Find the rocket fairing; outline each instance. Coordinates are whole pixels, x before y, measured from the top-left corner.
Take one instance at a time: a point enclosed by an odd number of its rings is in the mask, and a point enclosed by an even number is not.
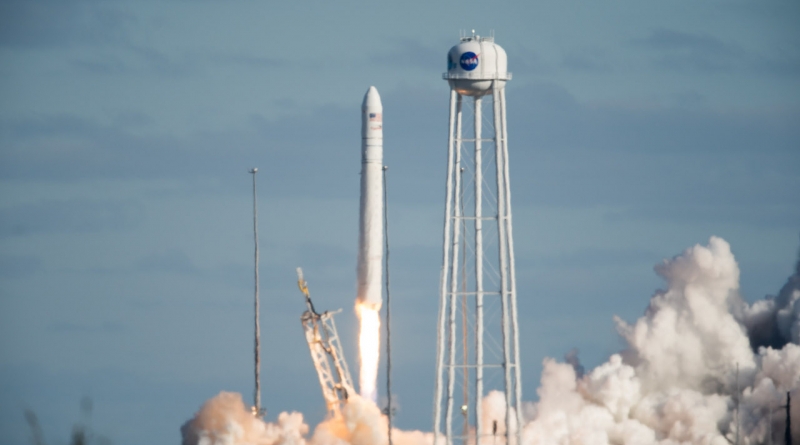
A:
[[[382,106],[377,89],[372,85],[365,95],[362,106],[362,160],[358,256],[357,269],[357,301],[376,310],[380,309],[382,301],[381,283],[382,279],[383,235],[383,182],[382,178],[383,158]]]

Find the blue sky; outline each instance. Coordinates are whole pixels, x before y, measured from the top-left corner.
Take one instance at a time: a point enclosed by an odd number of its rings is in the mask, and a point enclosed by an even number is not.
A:
[[[7,1],[0,4],[0,424],[2,444],[27,441],[23,409],[36,410],[49,443],[65,443],[83,395],[94,398],[93,428],[117,444],[177,442],[179,425],[219,390],[236,390],[251,398],[251,196],[249,167],[258,166],[264,355],[263,398],[272,418],[283,410],[301,410],[313,426],[323,415],[322,399],[298,321],[303,308],[293,269],[302,265],[318,308],[345,309],[337,320],[351,364],[355,366],[354,294],[360,147],[360,104],[366,88],[375,84],[383,99],[392,255],[395,387],[401,408],[396,421],[403,428],[430,429],[434,370],[434,345],[443,210],[448,88],[442,78],[446,53],[462,29],[494,34],[509,56],[508,114],[525,399],[534,399],[542,359],[578,348],[585,365],[595,365],[620,347],[611,319],[614,314],[631,321],[642,313],[652,292],[662,285],[651,267],[714,234],[729,240],[742,270],[742,292],[749,301],[777,291],[791,272],[800,242],[800,5],[791,1],[555,2],[394,2],[155,2],[69,1]]]

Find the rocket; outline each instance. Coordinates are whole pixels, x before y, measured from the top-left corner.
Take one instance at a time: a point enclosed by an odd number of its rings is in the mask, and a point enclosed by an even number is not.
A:
[[[357,267],[357,296],[358,302],[379,311],[382,301],[381,289],[383,248],[384,243],[383,216],[384,210],[382,169],[383,171],[383,150],[382,105],[377,89],[372,85],[366,93],[362,105],[362,163],[360,189],[359,241]]]

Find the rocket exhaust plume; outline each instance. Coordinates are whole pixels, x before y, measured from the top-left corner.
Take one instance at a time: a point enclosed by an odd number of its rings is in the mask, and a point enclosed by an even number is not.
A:
[[[379,310],[361,303],[356,303],[356,309],[360,322],[359,344],[360,360],[359,387],[361,396],[374,402],[377,402],[377,376],[379,359],[380,341],[380,327]]]
[[[382,108],[380,97],[375,87],[370,87],[365,95],[362,106],[362,157],[358,260],[357,265],[357,290],[356,311],[360,320],[359,349],[360,366],[359,375],[359,387],[361,396],[373,402],[377,401],[377,374],[380,346],[380,325],[379,312],[382,302],[381,290],[383,247],[383,186],[382,179],[383,157]]]

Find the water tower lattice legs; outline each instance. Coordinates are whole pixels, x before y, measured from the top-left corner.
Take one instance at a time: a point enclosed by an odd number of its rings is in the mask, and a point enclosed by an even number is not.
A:
[[[472,137],[462,138],[462,112],[465,107],[464,96],[451,89],[443,255],[440,289],[440,309],[438,323],[437,368],[434,411],[434,440],[445,439],[445,444],[521,444],[521,389],[515,271],[506,134],[505,91],[493,85],[489,94],[472,98]],[[491,420],[481,407],[487,390],[498,390],[503,393],[506,405],[505,416]],[[472,381],[469,392],[461,393],[455,389],[458,378]],[[492,101],[492,120],[484,120],[482,103]],[[461,327],[471,335],[458,334],[458,320],[469,320],[470,325]],[[471,267],[467,267],[466,258],[472,256]],[[472,300],[473,304],[463,305],[465,298]],[[484,137],[484,123],[490,137]],[[461,428],[456,428],[455,422],[462,422]]]

